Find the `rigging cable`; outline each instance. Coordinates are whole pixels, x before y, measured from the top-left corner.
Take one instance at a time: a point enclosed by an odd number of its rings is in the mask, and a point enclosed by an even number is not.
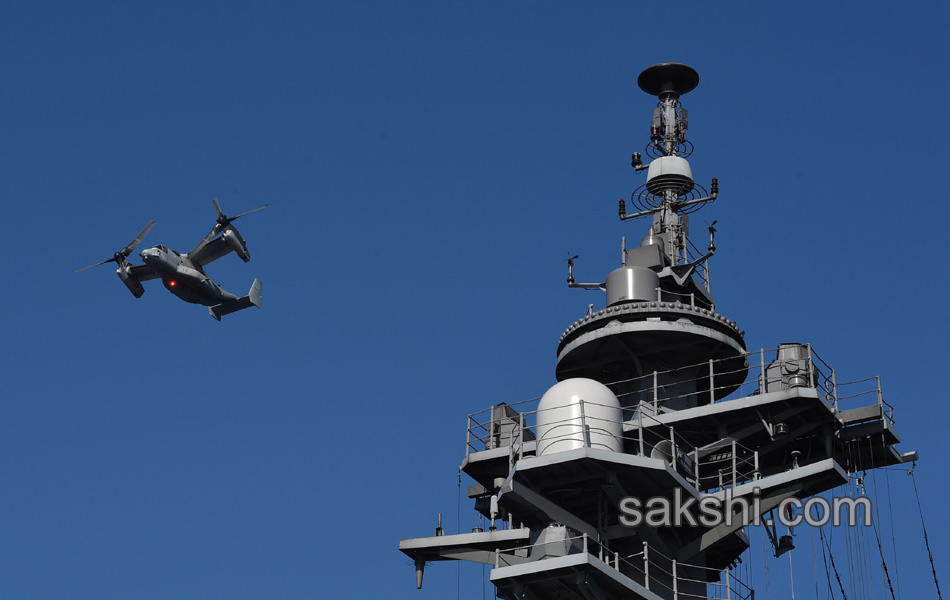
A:
[[[746,533],[749,537],[749,563],[746,567],[746,583],[751,589],[755,589],[755,565],[753,561],[754,552],[752,550],[752,527],[750,524]]]
[[[933,558],[929,543],[926,526],[925,525],[915,477],[913,472],[916,464],[915,462],[914,465],[909,471],[912,479],[920,517],[922,526],[925,544],[927,549],[935,584],[937,591],[939,600],[942,600],[942,595],[940,589]]]
[[[871,563],[871,557],[870,542],[867,528],[862,526],[858,530],[857,534],[863,543],[862,552],[860,558],[862,564],[863,578],[866,590],[866,597],[871,598],[876,598],[876,587],[874,584]],[[865,470],[862,475],[861,482],[861,496],[867,498],[867,489],[866,485],[867,471]]]
[[[831,600],[835,600],[834,594],[830,578],[830,573],[828,561],[828,554],[823,543],[821,546],[823,557],[823,563],[827,584],[828,594]],[[823,526],[818,528],[822,540],[823,542]],[[816,593],[816,600],[818,595]]]
[[[896,600],[894,589],[889,573],[884,554],[880,535],[876,526],[881,522],[880,515],[880,505],[878,501],[876,469],[872,471],[873,498],[876,515],[873,525],[876,540],[879,551],[884,577],[891,594],[892,600]],[[868,438],[870,455],[871,457],[872,469],[874,469],[874,449],[872,445],[871,438]],[[882,432],[881,437],[882,448],[886,451],[886,444]]]
[[[813,575],[815,582],[815,596],[816,600],[819,598],[819,588],[817,566],[817,556],[815,547],[814,532],[813,526],[810,530],[810,540],[812,549],[813,565]]]
[[[868,450],[871,464],[872,472],[873,508],[874,516],[873,515],[872,525],[882,563],[883,579],[891,593],[892,600],[896,600],[885,559],[879,533],[877,527],[881,521],[880,514],[880,505],[877,490],[875,457],[874,450],[874,444],[871,436],[868,436]],[[886,444],[882,432],[881,437],[881,443],[882,451],[886,452]],[[883,594],[885,598],[887,594]]]
[[[482,563],[481,568],[482,566],[482,600],[485,600],[485,592],[486,594],[485,585],[485,563]],[[480,515],[480,526],[484,526],[484,515]]]
[[[884,469],[887,487],[888,503],[888,510],[890,521],[892,544],[892,555],[894,560],[895,572],[895,577],[897,584],[897,589],[899,593],[901,588],[900,584],[899,563],[896,550],[896,537],[894,525],[893,508],[889,479],[889,469]]]
[[[874,530],[881,558],[881,561],[886,581],[892,597],[892,600],[896,600],[896,596],[894,590],[889,574],[888,569],[884,557],[884,555],[879,534],[875,525]]]
[[[861,589],[859,580],[854,568],[854,560],[855,552],[852,546],[852,536],[853,532],[849,528],[845,530],[845,549],[847,561],[849,585],[856,596],[860,596]],[[857,465],[854,453],[854,444],[848,444],[849,460],[851,468],[846,486],[842,487],[841,495],[845,495],[854,498],[856,494]],[[832,557],[832,564],[835,564]]]
[[[749,555],[749,559],[748,563],[740,564],[743,574],[743,580],[750,588],[754,588],[752,580],[752,553],[750,550]],[[751,526],[746,526],[746,534],[750,541],[750,546],[752,538],[749,534],[751,530]]]
[[[766,594],[766,599],[771,600],[771,589],[770,582],[771,580],[769,572],[769,558],[767,549],[771,543],[771,540],[766,540],[763,544],[763,561],[765,568]],[[767,530],[764,530],[763,535],[767,534]]]
[[[789,560],[790,587],[791,589],[791,600],[795,600],[794,580],[793,565],[792,556],[793,552],[788,552]]]
[[[869,565],[869,559],[868,542],[864,528],[853,527],[849,527],[848,532],[854,536],[854,546],[856,554],[854,558],[856,565],[858,580],[862,592],[861,597],[870,599],[875,597],[873,594],[874,589],[871,581],[871,575]],[[861,477],[857,478],[855,485],[855,491],[853,497],[857,498],[866,496],[865,479],[867,475],[867,471],[863,470]],[[856,450],[860,453],[860,448]]]
[[[854,538],[856,535],[850,527],[845,530],[845,548],[848,565],[848,572],[849,582],[856,596],[862,596],[866,597],[865,591],[861,583],[860,571],[855,566],[856,559],[855,558],[858,554]],[[848,486],[846,492],[849,496],[853,498],[857,496],[857,474],[855,471],[849,479]],[[853,453],[853,446],[849,446],[849,450]]]
[[[832,551],[830,545],[824,538],[823,533],[823,529],[819,529],[820,535],[822,542],[826,545],[828,553],[832,568],[835,574],[841,593],[843,599],[847,600],[847,595],[843,586],[840,576],[836,567]]]

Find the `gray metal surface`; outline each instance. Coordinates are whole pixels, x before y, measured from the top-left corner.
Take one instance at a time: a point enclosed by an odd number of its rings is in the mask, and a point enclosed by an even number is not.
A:
[[[236,253],[245,263],[251,259],[245,240],[231,222],[245,215],[263,209],[265,205],[230,218],[222,212],[218,200],[214,199],[213,204],[217,213],[217,220],[211,231],[191,252],[184,255],[161,244],[144,250],[140,254],[144,264],[132,266],[126,259],[154,225],[154,220],[128,245],[105,261],[77,269],[78,271],[110,262],[117,262],[117,275],[137,299],[145,293],[141,282],[160,278],[165,288],[175,296],[186,302],[208,306],[210,315],[220,322],[222,316],[253,306],[260,308],[262,304],[262,283],[255,278],[247,295],[240,297],[224,290],[207,275],[204,269],[205,265],[232,252]]]
[[[643,301],[658,301],[660,294],[660,282],[656,272],[645,266],[625,266],[611,272],[608,276],[606,282],[607,305],[610,306],[624,302]]]
[[[648,171],[648,181],[632,198],[639,211],[628,215],[620,202],[620,219],[650,218],[641,246],[628,250],[623,243],[621,267],[610,272],[603,283],[576,283],[573,274],[575,256],[568,259],[568,286],[606,291],[606,308],[590,310],[562,334],[557,348],[556,385],[538,404],[496,405],[469,417],[463,471],[477,482],[468,489],[476,508],[500,531],[402,540],[399,548],[414,560],[419,578],[426,561],[455,558],[492,564],[490,577],[499,598],[518,600],[555,597],[614,599],[732,598],[750,600],[754,592],[729,570],[750,545],[742,522],[690,525],[631,523],[622,519],[621,504],[628,497],[709,499],[758,498],[749,518],[764,516],[790,498],[804,499],[848,482],[850,474],[917,459],[916,452],[898,452],[892,409],[884,400],[877,377],[843,384],[808,344],[788,343],[768,351],[748,352],[738,324],[717,312],[709,280],[709,261],[715,253],[713,220],[707,253],[696,257],[689,242],[689,213],[719,197],[715,178],[708,193],[698,192],[686,157],[693,149],[685,136],[687,116],[678,99],[698,85],[698,74],[684,65],[665,63],[646,69],[637,81],[643,90],[658,97],[647,153],[655,159],[648,167],[636,153],[631,164],[637,172]],[[586,393],[554,393],[577,378],[588,378],[609,388],[611,397],[598,399]],[[560,429],[569,438],[562,451],[551,451],[548,438]],[[776,555],[792,548],[783,541]]]

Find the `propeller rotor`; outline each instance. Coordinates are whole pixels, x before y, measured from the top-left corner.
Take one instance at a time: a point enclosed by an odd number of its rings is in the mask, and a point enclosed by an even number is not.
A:
[[[254,209],[245,212],[229,218],[222,210],[216,197],[213,202],[217,215],[216,224],[201,242],[201,245],[207,244],[215,237],[221,233],[233,221],[243,216],[266,208],[268,204],[263,205]]]
[[[133,252],[136,246],[140,243],[155,224],[156,222],[153,220],[140,232],[136,238],[121,250],[117,252],[110,258],[97,263],[76,269],[76,272],[111,262],[121,263]]]
[[[218,216],[217,223],[222,229],[228,225],[233,221],[243,216],[266,208],[269,204],[266,204],[256,208],[237,215],[233,217],[227,217],[227,215],[223,213],[216,198],[212,200]]]

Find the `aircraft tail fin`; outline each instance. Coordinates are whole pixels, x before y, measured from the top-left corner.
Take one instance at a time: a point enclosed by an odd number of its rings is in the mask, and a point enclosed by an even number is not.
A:
[[[262,284],[260,280],[255,278],[247,296],[228,302],[209,307],[209,312],[212,317],[220,322],[222,316],[228,314],[253,306],[260,308],[262,307]]]
[[[259,279],[255,278],[247,297],[251,304],[259,308],[262,308],[262,284]]]

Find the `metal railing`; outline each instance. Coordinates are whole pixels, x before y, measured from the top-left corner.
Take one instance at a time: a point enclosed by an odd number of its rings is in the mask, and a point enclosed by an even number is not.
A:
[[[561,418],[544,418],[539,420],[539,415],[565,410],[564,406],[521,412],[510,423],[509,468],[525,457],[526,441],[535,441],[538,453],[543,448],[558,448],[552,451],[579,448],[603,448],[662,459],[698,490],[699,486],[698,451],[676,432],[673,426],[662,424],[652,416],[638,413],[637,417],[639,426],[633,431],[624,434],[624,421],[622,411],[614,407],[580,399],[577,406],[579,414]],[[596,415],[599,409],[616,412],[619,418],[611,419]],[[539,430],[538,422],[543,423],[543,431]]]
[[[754,592],[748,585],[740,580],[729,570],[722,571],[704,566],[680,562],[667,556],[644,541],[640,552],[624,556],[586,534],[532,544],[504,550],[495,549],[494,568],[501,568],[525,563],[532,560],[531,555],[537,551],[544,552],[545,556],[535,559],[536,562],[578,554],[589,554],[616,571],[647,589],[665,597],[675,600],[690,598],[701,600],[754,600]],[[708,573],[720,581],[707,581],[713,577],[696,578]],[[701,594],[696,592],[701,588],[705,591]]]
[[[694,405],[722,402],[743,397],[796,387],[817,388],[825,400],[834,405],[836,401],[835,371],[816,355],[809,344],[801,345],[806,354],[799,358],[766,360],[766,353],[777,355],[782,348],[764,349],[747,353],[742,357],[745,363],[737,367],[737,358],[710,360],[666,371],[655,371],[633,378],[612,382],[607,386],[629,390],[617,395],[623,405],[651,406],[654,414],[659,414],[671,404]],[[792,375],[783,372],[783,367],[795,365],[799,371]],[[735,376],[744,373],[745,377],[741,383],[735,384]]]
[[[656,298],[659,301],[670,302],[674,303],[678,302],[683,305],[687,305],[697,308],[701,308],[713,311],[715,310],[714,304],[702,296],[698,296],[693,292],[688,294],[675,292],[668,290],[663,290],[661,286],[654,289],[657,293]]]
[[[728,444],[708,452],[705,456],[698,457],[697,464],[696,478],[702,490],[724,489],[759,479],[759,453],[750,449],[734,440]],[[700,477],[700,471],[714,474]]]
[[[893,407],[883,399],[883,394],[880,376],[875,376],[866,379],[840,384],[841,391],[848,395],[835,395],[836,411],[839,403],[837,402],[850,401],[856,398],[866,398],[871,397],[875,399],[877,404],[880,408],[882,414],[886,414],[889,420],[893,422]],[[847,404],[858,404],[851,402],[847,402]]]
[[[893,421],[893,407],[884,401],[880,378],[876,377],[838,384],[836,372],[807,344],[747,352],[739,364],[736,358],[708,361],[671,370],[651,372],[641,376],[609,383],[609,388],[622,390],[617,396],[622,406],[621,423],[634,424],[632,435],[619,435],[627,452],[647,454],[668,437],[677,457],[694,451],[671,427],[661,424],[657,418],[664,413],[687,407],[715,403],[797,387],[816,389],[820,397],[838,413],[843,405],[855,405],[855,398],[874,398],[884,414]],[[514,449],[512,460],[522,457],[529,442],[537,441],[537,407],[540,397],[509,404],[501,403],[469,415],[467,421],[466,454],[507,446]],[[735,485],[735,481],[747,480],[748,474],[756,470],[745,464],[756,456],[749,457],[741,447],[737,447],[738,456],[744,457],[724,475],[723,485]],[[780,359],[780,350],[795,349],[792,358]],[[698,456],[693,456],[694,472],[702,464]],[[746,375],[741,384],[734,383],[739,372]],[[696,482],[697,474],[688,473]],[[582,427],[592,426],[585,422]]]
[[[546,449],[551,452],[579,448],[602,448],[664,460],[697,491],[732,487],[756,479],[759,468],[759,454],[735,441],[718,448],[701,451],[676,432],[675,427],[661,422],[653,416],[640,411],[635,414],[636,426],[625,433],[622,412],[613,407],[579,399],[577,414],[562,418],[541,418],[543,431],[538,429],[539,415],[565,409],[560,407],[520,412],[508,417],[505,426],[508,454],[509,472],[517,461]],[[614,410],[618,415],[618,419],[609,419],[597,415],[598,409]],[[500,429],[485,426],[485,422],[473,417],[469,423],[482,430]],[[468,449],[472,451],[472,440],[481,439],[485,436],[470,436]],[[529,449],[527,442],[534,442],[535,446]],[[488,445],[495,443],[489,438]]]
[[[510,407],[517,413],[517,408],[536,405],[540,397],[508,404],[504,403],[491,406],[476,413],[469,414],[467,421],[466,456],[473,452],[491,449],[507,445],[503,441],[505,431],[504,426],[508,424],[500,419],[493,418],[497,410],[503,407]]]

